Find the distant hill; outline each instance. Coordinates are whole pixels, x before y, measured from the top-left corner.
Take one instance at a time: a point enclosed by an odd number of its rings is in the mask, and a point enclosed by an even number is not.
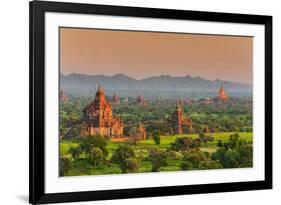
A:
[[[73,96],[92,96],[95,94],[99,81],[105,89],[107,95],[113,95],[114,93],[120,96],[136,96],[140,94],[145,96],[168,97],[182,96],[189,97],[198,97],[215,96],[217,92],[223,82],[226,91],[229,95],[236,96],[252,96],[252,86],[247,84],[238,83],[229,81],[216,80],[212,81],[199,77],[184,76],[180,77],[175,77],[167,75],[156,76],[147,78],[141,80],[137,80],[128,76],[121,74],[111,76],[99,75],[73,74],[65,75],[60,74],[60,83],[61,89],[63,89],[69,94]]]

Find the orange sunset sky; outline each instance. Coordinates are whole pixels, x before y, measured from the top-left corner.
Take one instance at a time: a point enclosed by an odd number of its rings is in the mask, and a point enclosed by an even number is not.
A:
[[[120,73],[127,75],[136,79],[141,79],[152,76],[166,75],[177,76],[184,76],[189,75],[194,77],[199,76],[211,80],[219,79],[252,84],[253,54],[253,37],[247,37],[210,35],[166,33],[152,32],[140,32],[88,29],[60,28],[60,72],[63,74],[78,73],[94,75],[102,74],[111,76]]]

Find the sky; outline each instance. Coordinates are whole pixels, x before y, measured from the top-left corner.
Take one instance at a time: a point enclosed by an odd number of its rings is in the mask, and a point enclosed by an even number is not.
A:
[[[210,35],[151,32],[108,30],[71,28],[60,28],[60,72],[65,75],[73,73],[96,75],[106,75],[111,76],[120,73],[127,75],[136,79],[142,79],[147,77],[163,75],[180,76],[185,76],[189,75],[194,77],[199,76],[206,79],[213,80],[217,79],[252,84],[253,56],[253,37],[232,36]]]

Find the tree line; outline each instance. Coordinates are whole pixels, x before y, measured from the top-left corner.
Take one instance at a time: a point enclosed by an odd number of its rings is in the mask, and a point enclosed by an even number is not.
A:
[[[134,144],[120,144],[113,152],[111,156],[109,156],[109,152],[107,147],[110,139],[108,139],[98,135],[82,137],[77,139],[78,145],[77,147],[72,147],[68,150],[71,156],[60,156],[60,175],[65,176],[72,168],[73,161],[78,160],[83,154],[90,165],[96,168],[104,165],[109,166],[116,163],[119,167],[122,173],[135,173],[140,172],[141,164],[145,161],[149,161],[152,166],[150,172],[156,172],[161,171],[161,168],[168,165],[168,160],[176,160],[180,161],[180,166],[181,170],[195,170],[210,169],[231,168],[252,167],[253,163],[252,158],[253,150],[252,143],[241,139],[238,134],[231,134],[227,142],[217,141],[217,150],[213,153],[200,151],[200,147],[205,144],[214,140],[212,136],[203,134],[200,134],[198,138],[184,137],[178,138],[166,149],[161,149],[156,146],[161,144],[160,132],[156,129],[153,133],[153,137],[156,147],[148,150],[148,155],[144,157],[136,154]]]

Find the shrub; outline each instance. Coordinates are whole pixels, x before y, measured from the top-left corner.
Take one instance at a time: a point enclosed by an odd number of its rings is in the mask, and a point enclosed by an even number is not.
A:
[[[81,138],[80,147],[81,151],[82,151],[88,156],[90,152],[93,147],[97,147],[101,149],[103,153],[104,158],[106,158],[108,156],[108,152],[106,148],[107,144],[108,144],[108,140],[102,136],[98,135],[89,135],[85,137],[83,137]]]
[[[104,159],[103,152],[100,148],[96,147],[93,147],[90,152],[89,155],[89,159],[90,161],[95,167],[101,164],[102,164]]]
[[[203,153],[204,152],[189,151],[191,152],[185,152],[184,155],[183,161],[189,161],[191,164],[192,162],[192,164],[194,168],[198,168],[200,167],[200,163],[201,163],[205,160],[204,157],[205,157]]]
[[[130,158],[126,160],[126,171],[131,173],[135,173],[138,172],[139,168],[139,163],[137,159],[135,158]]]
[[[160,168],[167,165],[167,163],[168,155],[166,151],[159,150],[155,149],[151,149],[153,150],[150,150],[149,154],[149,158],[152,163],[152,170],[150,171],[155,172],[159,171]]]
[[[171,150],[182,151],[192,149],[199,149],[199,148],[201,144],[200,145],[200,140],[198,139],[194,139],[194,140],[190,137],[185,137],[181,138],[177,138],[174,143],[171,144]]]
[[[183,158],[183,154],[181,152],[175,151],[171,150],[173,151],[169,151],[169,158],[173,160],[182,160]]]
[[[60,176],[65,176],[67,173],[71,168],[71,162],[69,158],[65,156],[61,156],[59,161],[59,165],[60,169],[59,168]]]
[[[184,170],[192,170],[193,166],[193,165],[190,161],[186,160],[187,161],[183,161],[181,164],[181,169]]]
[[[209,142],[210,142],[214,141],[214,137],[213,137],[210,135],[205,135],[204,133],[200,133],[199,136],[200,142],[204,143],[205,145]]]
[[[69,152],[74,160],[78,159],[81,153],[81,151],[80,147],[71,147],[69,150]]]
[[[246,145],[244,146],[239,149],[239,155],[240,153],[239,160],[240,167],[252,167],[253,165],[253,146],[249,145]]]
[[[191,151],[189,152],[185,152],[184,155],[183,161],[181,165],[182,170],[199,169],[216,169],[221,168],[220,164],[217,162],[211,159],[209,154],[207,152],[195,151]]]
[[[212,154],[211,158],[214,160],[218,161],[224,168],[230,168],[247,167],[251,167],[253,164],[253,148],[251,143],[248,143],[244,140],[239,139],[239,135],[237,134],[232,134],[234,135],[230,135],[229,140],[228,142],[223,143],[221,142],[217,144],[218,148],[216,152]]]
[[[223,146],[222,140],[218,140],[217,143],[217,147],[219,147],[219,148]]]
[[[160,135],[160,131],[158,130],[154,130],[152,133],[153,139],[156,145],[159,145],[161,141]]]
[[[232,168],[240,166],[238,162],[239,154],[236,150],[228,149],[224,148],[219,148],[214,154],[213,152],[212,159],[219,161],[220,164],[225,168]]]
[[[139,131],[136,127],[132,127],[128,132],[128,133],[130,137],[130,139],[129,137],[131,143],[136,146],[138,141],[142,140],[141,139],[141,135]]]
[[[112,161],[120,166],[120,168],[122,171],[122,173],[127,173],[128,171],[128,160],[132,158],[135,158],[135,154],[133,148],[129,146],[125,145],[122,145],[117,148],[112,157]]]

